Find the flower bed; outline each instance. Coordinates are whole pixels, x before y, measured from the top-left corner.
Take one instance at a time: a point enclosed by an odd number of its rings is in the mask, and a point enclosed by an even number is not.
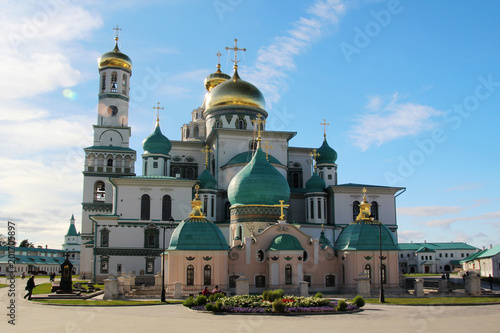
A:
[[[267,301],[260,295],[246,295],[242,296],[224,297],[214,302],[209,302],[206,304],[197,304],[191,300],[187,300],[184,304],[193,310],[217,312],[242,313],[327,313],[347,311],[352,311],[359,308],[354,304],[348,304],[343,301],[330,301],[329,299],[313,297],[283,296],[285,297],[277,299],[273,302]]]

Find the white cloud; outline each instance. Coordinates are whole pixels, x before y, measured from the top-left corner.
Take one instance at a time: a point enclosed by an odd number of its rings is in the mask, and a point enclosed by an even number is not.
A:
[[[366,107],[368,111],[361,115],[356,119],[356,123],[352,128],[350,135],[354,145],[362,149],[363,151],[368,149],[371,145],[375,145],[379,146],[390,141],[403,137],[414,135],[433,128],[438,124],[433,118],[444,115],[442,111],[437,110],[432,107],[409,102],[401,102],[397,92],[388,99],[378,96],[370,96]]]
[[[472,221],[476,221],[487,220],[485,221],[494,220],[500,220],[500,211],[492,212],[479,215],[475,216],[461,217],[442,219],[438,219],[425,222],[426,225],[432,227],[440,227],[449,228],[453,223],[467,221],[467,222]]]
[[[412,241],[415,242],[419,242],[425,239],[427,235],[428,234],[422,231],[410,230],[403,230],[398,232],[398,242],[401,243],[408,243]]]
[[[464,208],[463,207],[449,206],[425,206],[421,207],[397,207],[397,215],[421,216],[437,216],[441,215],[452,214],[461,212]]]
[[[9,2],[3,4],[0,16],[0,61],[0,77],[4,78],[0,83],[0,99],[11,99],[31,96],[50,91],[60,87],[69,87],[77,84],[82,78],[80,71],[72,66],[72,62],[76,59],[71,59],[66,55],[74,53],[79,57],[86,56],[73,41],[88,37],[91,31],[101,26],[102,22],[101,16],[76,5],[72,2],[54,0],[41,2],[37,1]]]
[[[465,191],[478,188],[482,186],[481,184],[474,182],[470,183],[467,183],[459,185],[449,188],[445,190],[446,192],[455,191]]]
[[[329,28],[338,24],[340,18],[344,15],[346,8],[343,0],[327,0],[323,1],[317,1],[306,11],[312,16],[308,17],[302,17],[293,23],[293,28],[288,31],[285,35],[275,37],[272,44],[261,48],[258,52],[257,61],[252,71],[243,75],[245,79],[253,83],[261,89],[266,98],[267,106],[268,109],[272,108],[272,104],[276,103],[280,100],[281,96],[287,89],[286,80],[287,76],[286,72],[295,69],[294,57],[307,51],[313,43],[323,36],[328,33]]]

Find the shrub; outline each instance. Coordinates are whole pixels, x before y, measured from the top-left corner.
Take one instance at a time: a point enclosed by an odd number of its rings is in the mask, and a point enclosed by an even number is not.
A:
[[[187,307],[191,308],[194,304],[194,298],[193,296],[189,296],[182,304]]]
[[[278,289],[276,290],[272,290],[268,291],[268,295],[266,300],[270,302],[273,302],[278,299],[283,298],[284,294],[284,292],[282,289]]]
[[[205,305],[207,302],[207,297],[203,295],[198,295],[195,301],[194,300],[194,305],[199,306]]]
[[[317,292],[319,293],[316,293],[314,297],[317,298],[323,298],[323,294],[321,292]]]
[[[223,297],[226,297],[221,293],[214,293],[216,294],[211,294],[208,298],[209,301],[211,302],[215,302],[219,299]]]
[[[215,312],[217,310],[215,305],[212,303],[207,303],[205,306],[205,310],[208,311]]]
[[[364,301],[363,297],[358,295],[359,296],[356,296],[353,300],[352,304],[356,305],[359,308],[363,307],[365,305],[365,301]]]
[[[273,304],[272,304],[274,312],[279,313],[283,313],[285,309],[285,305],[282,300],[283,299],[279,298],[275,300],[274,300]]]
[[[339,311],[346,311],[348,306],[347,302],[344,300],[340,300],[338,303],[336,310]]]
[[[221,312],[222,310],[222,302],[223,301],[219,300],[215,303],[216,311],[217,312]]]
[[[269,295],[270,291],[268,290],[264,290],[262,293],[262,298],[267,301],[269,300]]]

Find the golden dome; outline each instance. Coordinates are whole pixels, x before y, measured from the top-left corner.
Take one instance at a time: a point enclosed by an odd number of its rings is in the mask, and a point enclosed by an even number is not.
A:
[[[238,74],[236,67],[232,78],[220,84],[213,88],[206,101],[206,113],[209,113],[216,108],[228,106],[232,106],[236,107],[241,106],[256,108],[265,111],[265,100],[263,95],[257,87],[250,83],[241,79]]]
[[[206,90],[210,92],[214,87],[230,79],[230,76],[224,73],[220,70],[220,64],[218,64],[217,67],[217,71],[207,76],[204,81],[204,85],[206,89]]]
[[[132,68],[132,60],[126,55],[119,50],[117,42],[113,50],[102,55],[98,60],[98,65],[99,69],[106,67],[120,67],[130,71]]]

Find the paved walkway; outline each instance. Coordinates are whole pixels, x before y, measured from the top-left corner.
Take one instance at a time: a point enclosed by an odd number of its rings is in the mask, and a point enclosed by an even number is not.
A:
[[[462,307],[458,306],[422,306],[416,307],[371,304],[364,307],[365,311],[359,313],[346,315],[270,316],[238,315],[215,315],[190,311],[181,305],[167,305],[132,307],[84,307],[50,306],[24,301],[21,296],[16,299],[16,326],[7,324],[8,288],[1,288],[0,293],[0,332],[116,332],[256,332],[346,332],[441,332],[452,331],[457,332],[472,331],[476,333],[485,332],[500,332],[497,324],[500,305]],[[25,281],[19,280],[17,290],[24,294]]]

